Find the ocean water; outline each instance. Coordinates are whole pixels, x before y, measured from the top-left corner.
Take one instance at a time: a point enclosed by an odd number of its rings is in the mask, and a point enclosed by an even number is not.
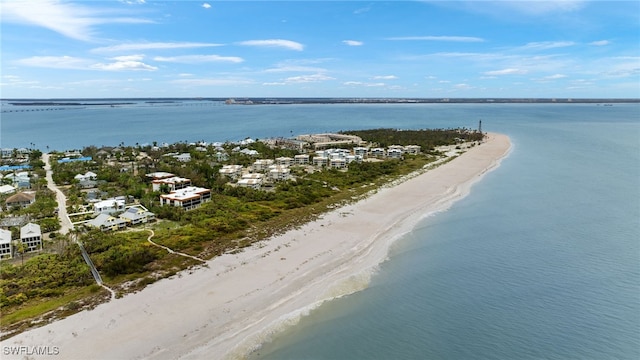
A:
[[[473,187],[470,194],[446,211],[426,216],[413,231],[396,242],[367,289],[326,303],[264,345],[253,356],[264,359],[640,359],[640,104],[617,104],[605,107],[591,104],[443,104],[226,106],[196,102],[169,106],[144,105],[31,112],[3,112],[0,127],[1,147],[27,147],[33,142],[37,148],[68,149],[91,145],[106,145],[203,140],[211,142],[374,127],[414,128],[451,127],[476,127],[481,118],[484,130],[509,134],[513,144],[511,155]]]

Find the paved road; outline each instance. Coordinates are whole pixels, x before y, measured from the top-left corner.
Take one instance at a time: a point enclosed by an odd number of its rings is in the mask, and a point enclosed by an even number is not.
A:
[[[58,204],[58,214],[61,226],[60,233],[62,234],[66,234],[74,228],[68,216],[66,208],[66,198],[62,191],[57,187],[52,178],[52,172],[50,162],[50,154],[46,153],[42,155],[42,159],[45,164],[44,168],[46,172],[47,187],[51,190],[56,194],[56,200]]]

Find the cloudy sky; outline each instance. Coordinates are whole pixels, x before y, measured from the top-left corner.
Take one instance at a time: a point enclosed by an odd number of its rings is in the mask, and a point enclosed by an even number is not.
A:
[[[640,98],[640,1],[548,1],[180,1],[132,0],[109,1],[1,0],[0,94],[1,98],[210,97],[544,97],[577,98],[611,97]]]

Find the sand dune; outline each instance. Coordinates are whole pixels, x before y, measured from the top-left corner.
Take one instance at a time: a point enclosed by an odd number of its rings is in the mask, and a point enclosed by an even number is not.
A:
[[[45,326],[15,336],[2,342],[3,359],[8,359],[7,348],[16,346],[57,348],[60,353],[56,358],[73,359],[199,359],[240,358],[285,327],[295,323],[301,316],[324,301],[365,288],[378,264],[385,260],[391,244],[415,225],[425,215],[448,208],[452,202],[467,194],[472,184],[497,165],[510,149],[509,137],[491,133],[486,142],[469,150],[453,161],[392,187],[384,188],[368,198],[325,214],[321,219],[264,242],[259,243],[238,254],[228,254],[210,260],[207,267],[184,273],[180,276],[159,281],[138,293],[129,295]],[[29,358],[53,358],[49,354]]]

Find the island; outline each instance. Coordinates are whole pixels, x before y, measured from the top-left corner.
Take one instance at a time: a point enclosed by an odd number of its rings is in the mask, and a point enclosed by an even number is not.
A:
[[[507,136],[463,129],[433,130],[405,130],[377,129],[330,134],[302,135],[292,139],[248,139],[234,144],[155,144],[143,147],[86,148],[79,152],[52,154],[29,153],[32,166],[40,171],[35,182],[37,198],[44,198],[38,226],[50,222],[49,240],[43,240],[42,251],[28,252],[23,248],[10,266],[2,266],[3,345],[30,344],[56,347],[66,357],[114,358],[133,357],[175,358],[181,356],[199,358],[211,351],[228,356],[249,353],[271,334],[323,302],[365,288],[377,265],[385,259],[390,245],[427,213],[443,210],[469,192],[471,185],[499,163],[511,148]],[[107,332],[118,347],[95,342]],[[68,214],[70,225],[50,218]],[[38,254],[25,260],[23,254]],[[56,203],[65,200],[64,210]],[[87,202],[87,195],[98,201]],[[148,329],[140,332],[140,323]]]

